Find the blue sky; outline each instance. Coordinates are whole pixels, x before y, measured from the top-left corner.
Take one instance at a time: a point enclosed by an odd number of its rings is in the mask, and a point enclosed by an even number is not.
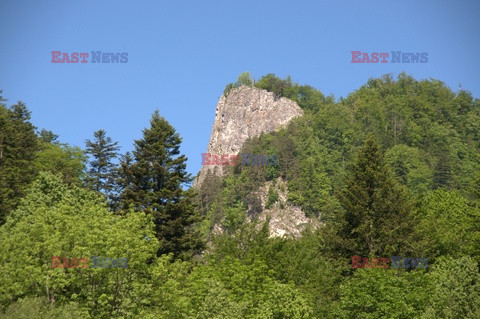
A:
[[[122,146],[122,153],[131,150],[134,139],[140,138],[142,129],[148,126],[150,117],[155,107],[174,126],[183,138],[182,151],[189,158],[187,170],[195,176],[201,166],[201,153],[206,150],[214,118],[216,104],[226,84],[234,81],[241,72],[248,71],[257,78],[270,72],[282,77],[291,75],[294,81],[316,87],[326,95],[334,94],[335,98],[344,97],[364,84],[369,78],[404,71],[418,79],[433,78],[443,81],[456,92],[459,84],[478,98],[480,94],[480,18],[480,1],[176,1],[46,1],[2,0],[0,6],[0,86],[9,106],[19,100],[24,101],[32,112],[32,121],[39,129],[46,128],[60,135],[60,141],[83,147],[85,139],[92,137],[94,131],[102,128]],[[355,64],[351,63],[351,50],[366,52],[428,52],[428,63],[420,64]],[[51,63],[51,51],[74,52],[128,52],[128,64],[59,64]]]

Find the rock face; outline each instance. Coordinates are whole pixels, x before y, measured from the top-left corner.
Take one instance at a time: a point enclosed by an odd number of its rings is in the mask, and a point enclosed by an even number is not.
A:
[[[274,184],[273,181],[266,182],[259,190],[260,198],[261,200],[262,212],[255,218],[261,223],[268,219],[269,219],[269,232],[270,237],[282,237],[286,236],[295,238],[300,237],[302,232],[309,226],[313,229],[319,228],[320,222],[314,217],[312,218],[306,217],[300,207],[290,204],[287,200],[288,196],[287,183],[280,177],[278,177]],[[268,208],[266,206],[268,195],[268,190],[272,187],[279,196],[278,202],[275,203]]]
[[[296,238],[301,237],[303,231],[308,227],[312,229],[317,229],[322,223],[315,217],[306,217],[301,208],[288,202],[288,189],[287,184],[280,176],[274,181],[267,181],[264,185],[260,187],[257,193],[259,195],[261,207],[261,212],[255,216],[248,216],[248,222],[258,221],[257,227],[260,228],[267,219],[269,220],[269,237],[285,237]],[[278,195],[278,201],[267,207],[268,192],[272,187]],[[218,235],[224,233],[221,224],[216,224],[213,230],[214,234]]]
[[[215,118],[210,139],[206,153],[218,155],[227,154],[237,154],[240,150],[244,143],[249,138],[259,136],[262,132],[266,133],[274,131],[285,125],[293,118],[303,115],[303,111],[296,102],[286,98],[277,98],[273,93],[268,91],[250,87],[243,86],[231,90],[227,97],[221,96],[217,105],[216,110]],[[195,187],[199,187],[203,181],[208,170],[214,171],[216,175],[223,176],[223,167],[219,165],[203,165],[195,182]]]

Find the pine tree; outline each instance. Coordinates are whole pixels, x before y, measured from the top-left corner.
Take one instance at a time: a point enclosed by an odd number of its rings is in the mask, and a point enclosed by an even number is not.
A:
[[[156,234],[160,244],[157,254],[159,255],[172,252],[176,256],[184,257],[200,251],[202,244],[197,233],[193,227],[198,220],[192,202],[193,194],[191,190],[183,190],[181,186],[188,185],[192,180],[191,176],[186,171],[186,156],[180,154],[179,148],[182,140],[180,136],[168,122],[155,111],[152,116],[149,129],[143,129],[143,138],[134,142],[135,149],[132,156],[128,154],[121,160],[120,183],[122,190],[120,196],[120,207],[125,210],[133,205],[135,210],[142,211],[153,216],[156,227]]]
[[[388,256],[392,254],[403,252],[408,248],[410,233],[412,228],[410,214],[412,203],[407,194],[405,187],[400,185],[385,163],[378,143],[371,134],[366,141],[359,151],[358,156],[346,179],[344,188],[338,196],[344,211],[337,235],[341,238],[342,251],[348,254],[364,256]]]
[[[56,134],[49,130],[43,129],[42,129],[39,134],[40,140],[42,142],[55,144],[59,144],[58,139],[59,135]]]
[[[36,173],[33,163],[38,146],[35,132],[35,128],[30,122],[30,113],[24,103],[19,102],[8,109],[2,102],[3,100],[0,95],[0,225],[4,223],[6,217],[17,205],[25,189],[35,177]]]
[[[104,130],[99,130],[94,133],[94,141],[86,140],[86,153],[90,155],[92,159],[90,162],[90,169],[88,172],[87,184],[89,184],[92,188],[98,192],[102,192],[107,198],[112,199],[115,188],[115,176],[119,166],[113,162],[117,157],[119,148],[118,142],[112,142],[112,138],[108,137]]]

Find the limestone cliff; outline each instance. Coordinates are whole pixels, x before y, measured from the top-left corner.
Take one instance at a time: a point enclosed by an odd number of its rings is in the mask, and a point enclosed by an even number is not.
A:
[[[221,96],[216,108],[215,118],[209,143],[206,152],[217,155],[238,153],[247,139],[258,136],[262,133],[272,132],[284,126],[294,118],[303,115],[303,111],[296,102],[286,98],[278,98],[273,93],[256,88],[244,86],[231,90],[227,96]],[[255,192],[260,201],[261,207],[260,213],[247,216],[250,221],[257,220],[261,222],[270,219],[270,236],[289,236],[298,237],[308,224],[316,228],[319,224],[315,218],[307,218],[300,208],[291,204],[287,201],[288,193],[286,182],[279,178],[275,181],[267,182]],[[225,166],[217,165],[204,165],[200,171],[195,183],[195,187],[199,188],[210,169],[218,176],[223,176]],[[268,191],[272,186],[278,194],[280,199],[274,204],[266,208],[267,195]],[[216,224],[213,233],[221,233],[223,228],[221,224]],[[250,206],[246,212],[250,211]]]
[[[216,108],[215,118],[209,143],[206,152],[217,155],[228,154],[237,154],[240,150],[244,143],[249,138],[259,136],[262,132],[266,133],[274,131],[287,124],[292,118],[303,115],[303,111],[296,102],[286,98],[277,98],[273,93],[268,91],[250,87],[243,86],[231,90],[228,96],[221,95]],[[199,187],[203,181],[208,170],[212,170],[219,176],[223,176],[223,166],[210,166],[204,165],[202,168],[195,182],[195,187]]]

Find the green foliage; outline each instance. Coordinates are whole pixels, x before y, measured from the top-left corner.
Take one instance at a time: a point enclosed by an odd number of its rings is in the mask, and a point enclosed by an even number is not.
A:
[[[256,87],[262,89],[272,92],[279,97],[288,97],[287,94],[288,90],[293,86],[292,81],[290,77],[284,80],[282,80],[273,74],[268,74],[264,76],[255,84]]]
[[[277,77],[273,74],[267,74],[261,78],[258,82],[255,83],[255,87],[272,92],[278,97],[285,97],[297,102],[302,109],[310,111],[315,111],[325,104],[330,104],[333,102],[332,98],[326,98],[319,90],[307,85],[300,85],[297,83],[293,83],[290,76],[283,80]]]
[[[336,318],[363,318],[367,319],[380,318],[420,318],[429,301],[429,294],[431,290],[425,271],[398,272],[392,269],[381,269],[383,268],[369,269],[358,269],[353,276],[340,287],[340,299],[335,315]]]
[[[438,256],[446,256],[459,257],[467,255],[476,256],[477,262],[480,262],[479,255],[480,257],[480,208],[469,205],[466,199],[457,191],[448,191],[444,189],[439,189],[428,194],[423,200],[416,218],[416,223],[417,232],[420,236],[420,243],[422,254],[429,256],[433,259]]]
[[[39,137],[42,142],[49,143],[58,144],[57,140],[59,136],[60,135],[55,134],[51,131],[44,129],[42,129],[39,134]]]
[[[381,150],[375,139],[370,135],[359,151],[358,156],[345,181],[345,187],[339,195],[339,199],[345,212],[341,218],[341,224],[339,234],[343,242],[343,248],[347,256],[356,255],[367,256],[397,254],[404,251],[408,244],[413,227],[410,215],[412,205],[405,188],[399,185],[386,165]]]
[[[253,87],[253,82],[251,76],[249,72],[242,72],[238,77],[237,82],[238,86],[242,86],[242,85],[251,87],[252,85]]]
[[[442,257],[433,267],[434,271],[428,274],[430,280],[434,286],[433,293],[430,299],[427,310],[422,318],[428,319],[432,318],[444,318],[448,319],[459,318],[479,318],[480,314],[480,275],[478,269],[478,262],[469,257],[451,258]]]
[[[88,312],[80,310],[77,304],[73,302],[67,305],[63,305],[59,307],[55,307],[51,304],[48,304],[44,298],[38,297],[36,298],[30,298],[20,299],[16,302],[12,304],[6,309],[5,313],[0,312],[0,319],[18,319],[29,318],[48,319],[53,317],[60,319],[81,318],[91,318]]]
[[[252,87],[253,85],[253,80],[249,72],[242,72],[238,77],[237,81],[235,83],[231,83],[227,84],[224,90],[223,94],[225,97],[228,96],[231,90],[238,87],[245,86]]]
[[[231,233],[235,232],[239,227],[241,225],[245,222],[246,218],[245,212],[246,208],[240,203],[236,202],[236,203],[225,208],[224,218],[221,224],[224,228],[226,232]]]
[[[480,233],[480,101],[465,91],[453,92],[439,80],[418,81],[403,73],[395,79],[389,75],[369,80],[364,86],[338,101],[307,85],[303,85],[268,74],[255,83],[246,71],[224,91],[243,85],[257,87],[296,101],[306,113],[277,131],[248,140],[238,153],[275,154],[280,158],[277,165],[231,167],[223,178],[208,174],[193,200],[193,190],[185,190],[191,180],[186,171],[186,159],[179,151],[181,139],[169,123],[155,112],[141,139],[136,141],[134,153],[122,156],[117,186],[112,181],[116,145],[101,131],[95,133],[93,141],[87,141],[87,151],[93,158],[89,178],[97,192],[84,189],[85,156],[82,150],[57,142],[58,136],[44,129],[36,137],[26,108],[21,102],[7,109],[0,100],[0,215],[6,222],[0,229],[0,318],[44,318],[57,317],[108,318],[444,318],[480,318],[479,259]],[[299,205],[305,213],[321,222],[304,231],[300,238],[270,238],[270,219],[261,225],[256,218],[262,210],[259,188],[270,184],[266,208],[279,201],[278,191],[287,195],[288,202],[279,205],[286,215],[292,204]],[[425,270],[377,269],[351,269],[350,255],[387,257],[393,255],[429,258],[429,268]],[[72,257],[128,257],[128,269],[51,269],[51,256]],[[121,185],[120,199],[111,213],[99,191],[111,191]],[[202,247],[199,234],[209,243]]]
[[[200,252],[203,246],[197,231],[193,226],[198,222],[197,214],[192,203],[193,192],[189,190],[183,190],[181,187],[191,182],[191,176],[186,171],[186,164],[187,158],[179,152],[181,138],[172,126],[156,110],[153,114],[150,123],[150,128],[143,130],[143,138],[135,141],[135,149],[132,157],[128,155],[121,161],[120,176],[119,182],[122,188],[120,199],[121,208],[126,211],[131,206],[137,211],[142,211],[152,216],[156,226],[156,236],[159,241],[158,255],[169,253],[173,253],[177,256],[188,256]]]
[[[113,197],[116,185],[116,173],[118,169],[118,165],[113,162],[117,157],[119,148],[118,142],[113,142],[111,138],[107,136],[105,130],[99,130],[94,133],[94,141],[86,140],[86,154],[90,155],[92,158],[89,164],[90,168],[86,182],[93,189],[98,192],[102,192],[108,199],[113,199]]]
[[[160,288],[155,290],[151,302],[157,306],[155,316],[163,318],[236,318],[313,318],[311,309],[306,299],[290,284],[282,284],[274,279],[266,264],[261,261],[253,261],[249,263],[244,263],[237,259],[227,257],[220,260],[213,261],[203,267],[195,267],[189,273],[187,264],[159,262],[153,270],[153,285]]]
[[[34,131],[35,127],[30,122],[30,113],[24,103],[20,102],[8,108],[3,104],[1,95],[0,97],[0,225],[4,223],[7,216],[18,204],[24,193],[25,189],[34,178],[36,174],[35,167],[33,164],[38,146],[37,139]]]
[[[278,192],[271,186],[269,189],[267,197],[267,201],[265,207],[268,209],[275,203],[279,200]]]
[[[259,240],[257,245],[262,247],[257,254],[263,256],[271,269],[273,269],[276,279],[284,282],[293,283],[308,299],[311,305],[315,318],[327,318],[332,317],[332,312],[334,309],[334,303],[339,297],[339,287],[343,280],[342,273],[346,270],[347,264],[337,257],[333,258],[326,256],[325,244],[327,244],[321,232],[307,230],[303,233],[301,238],[295,239],[279,238],[273,239],[269,239],[266,243]]]
[[[122,217],[111,214],[97,194],[77,187],[63,184],[60,177],[45,173],[41,173],[30,189],[19,207],[12,214],[0,229],[0,305],[5,307],[12,301],[22,297],[42,296],[46,298],[48,303],[66,305],[72,301],[78,302],[82,311],[88,311],[93,318],[110,318],[114,316],[130,316],[137,311],[136,300],[148,282],[143,279],[147,271],[147,261],[155,256],[157,245],[153,231],[153,223],[142,214],[136,213],[129,213]],[[59,256],[63,258],[90,258],[96,256],[115,258],[128,258],[128,267],[112,269],[106,268],[92,268],[91,261],[88,268],[52,268],[51,256]]]
[[[68,184],[73,183],[80,184],[84,174],[86,160],[86,156],[83,150],[78,147],[72,147],[66,144],[61,144],[57,142],[52,143],[41,140],[39,144],[40,149],[37,154],[36,158],[34,162],[35,168],[38,172],[49,172],[53,174],[60,173],[64,182]]]
[[[337,209],[338,204],[337,200],[333,197],[333,192],[332,183],[325,169],[325,159],[328,155],[326,151],[318,142],[315,138],[308,138],[304,143],[303,153],[300,162],[300,166],[299,173],[289,181],[288,186],[289,192],[288,199],[293,203],[301,206],[307,216],[319,216]]]
[[[272,74],[262,77],[254,86],[296,101],[306,111],[304,116],[290,122],[286,128],[248,140],[240,152],[279,154],[279,165],[274,167],[239,167],[232,169],[223,181],[200,190],[199,195],[205,200],[203,204],[211,208],[209,218],[216,216],[216,224],[221,224],[226,211],[243,201],[251,217],[261,212],[255,208],[258,202],[256,192],[265,182],[281,178],[288,186],[288,201],[301,207],[306,214],[319,217],[326,224],[315,233],[296,240],[276,240],[256,235],[243,223],[237,223],[237,230],[211,239],[217,255],[234,256],[243,261],[261,258],[273,270],[278,280],[291,281],[309,300],[315,316],[328,318],[381,317],[416,318],[425,316],[436,282],[423,271],[401,272],[373,272],[352,275],[348,260],[351,255],[375,255],[390,256],[394,254],[427,257],[434,267],[440,255],[460,256],[469,255],[478,262],[480,189],[480,101],[464,91],[454,93],[440,81],[432,80],[417,81],[403,73],[395,79],[389,75],[373,79],[347,97],[336,102],[313,88],[296,84],[290,78],[281,79]],[[441,302],[428,312],[441,318]],[[378,141],[377,145],[368,142],[358,151],[366,139]],[[321,269],[321,274],[312,269]]]
[[[396,176],[398,181],[416,193],[423,193],[432,188],[432,171],[425,160],[425,155],[422,155],[418,149],[404,145],[396,145],[385,152],[385,160],[390,166]]]

